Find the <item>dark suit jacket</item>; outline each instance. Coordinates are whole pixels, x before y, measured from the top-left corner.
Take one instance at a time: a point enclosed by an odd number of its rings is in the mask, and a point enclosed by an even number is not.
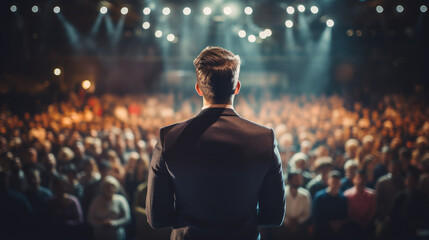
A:
[[[284,183],[280,157],[273,130],[251,122],[237,115],[234,110],[226,108],[209,108],[202,111],[195,117],[185,122],[165,127],[160,130],[160,138],[157,144],[152,157],[148,183],[147,208],[148,222],[153,228],[173,227],[171,239],[196,239],[207,240],[214,239],[218,240],[231,239],[255,239],[259,238],[258,226],[275,227],[282,224],[285,211],[285,200]]]

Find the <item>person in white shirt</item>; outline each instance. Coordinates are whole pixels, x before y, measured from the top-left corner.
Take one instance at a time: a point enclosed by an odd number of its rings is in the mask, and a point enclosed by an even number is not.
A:
[[[308,239],[307,222],[311,215],[311,196],[308,190],[304,188],[300,187],[303,181],[301,172],[297,171],[292,171],[288,173],[287,179],[288,183],[285,190],[286,206],[286,211],[284,220],[282,228],[273,230],[273,234],[272,239],[301,239]]]

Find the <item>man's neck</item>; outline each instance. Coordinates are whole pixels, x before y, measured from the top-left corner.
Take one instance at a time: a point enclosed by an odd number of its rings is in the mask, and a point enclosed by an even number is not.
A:
[[[233,109],[233,99],[232,99],[226,103],[213,103],[206,101],[203,97],[203,110],[207,108],[228,108]]]

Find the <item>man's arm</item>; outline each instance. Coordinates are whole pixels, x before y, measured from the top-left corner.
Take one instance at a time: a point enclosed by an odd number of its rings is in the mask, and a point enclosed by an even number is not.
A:
[[[269,169],[263,183],[259,198],[259,210],[257,219],[258,221],[258,225],[268,227],[277,227],[281,225],[283,221],[286,208],[285,197],[285,191],[282,167],[281,164],[281,160],[279,152],[277,148],[277,142],[275,139],[274,131],[272,129],[271,131],[273,139],[273,151]]]
[[[160,133],[160,139],[156,145],[152,157],[149,172],[147,196],[146,201],[146,210],[148,223],[154,228],[162,228],[171,226],[174,218],[174,190],[172,181],[167,169],[166,164],[163,158],[162,141],[161,131]]]

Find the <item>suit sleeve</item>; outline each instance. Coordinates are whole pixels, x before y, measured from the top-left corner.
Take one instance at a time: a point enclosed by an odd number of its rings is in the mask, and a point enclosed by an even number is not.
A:
[[[148,185],[146,204],[147,219],[150,226],[154,228],[160,228],[171,227],[175,216],[174,199],[174,191],[173,184],[163,157],[162,135],[160,131],[160,139],[156,145],[153,153],[149,170]]]
[[[273,140],[273,147],[268,171],[265,177],[263,182],[262,187],[259,198],[258,225],[268,227],[276,227],[281,225],[283,221],[286,208],[285,195],[285,190],[281,160],[279,152],[277,148],[277,142],[275,139],[274,131],[271,129],[271,133]]]

